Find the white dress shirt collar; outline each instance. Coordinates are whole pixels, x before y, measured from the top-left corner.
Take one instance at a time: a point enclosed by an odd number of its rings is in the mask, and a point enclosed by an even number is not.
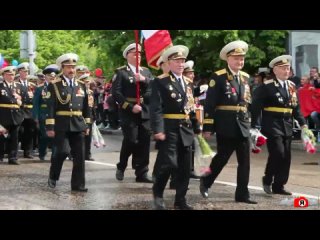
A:
[[[136,73],[136,67],[129,63],[128,64],[128,65],[133,73]],[[143,70],[142,69],[139,65],[139,71]]]

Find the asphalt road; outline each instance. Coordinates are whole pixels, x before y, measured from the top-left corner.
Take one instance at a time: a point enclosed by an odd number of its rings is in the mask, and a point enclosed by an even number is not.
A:
[[[136,183],[130,159],[124,180],[120,182],[115,179],[115,171],[121,146],[122,136],[120,130],[104,135],[107,146],[103,148],[92,148],[95,162],[86,162],[86,186],[90,190],[86,193],[75,193],[70,191],[70,185],[72,162],[67,160],[65,161],[60,178],[55,189],[50,189],[47,185],[47,181],[50,164],[48,156],[46,161],[40,162],[36,156],[34,160],[20,159],[21,166],[8,165],[6,160],[0,164],[0,209],[66,209],[70,210],[95,209],[133,209],[146,210],[151,209],[152,197],[151,184],[141,183]],[[319,210],[320,182],[320,168],[319,164],[320,152],[312,155],[303,151],[300,143],[296,142],[293,145],[291,171],[289,181],[286,188],[296,194],[292,197],[277,195],[267,195],[262,191],[261,183],[267,156],[266,148],[259,155],[252,154],[251,159],[250,190],[252,199],[258,201],[257,206],[234,202],[234,198],[237,164],[234,154],[223,170],[210,190],[208,199],[203,199],[199,193],[199,181],[191,179],[187,196],[189,203],[199,210],[219,210],[230,209],[243,210],[300,209],[293,207],[293,198],[301,195],[306,196],[311,206],[306,209]],[[168,208],[172,210],[175,190],[166,189],[164,198]],[[196,169],[199,173],[200,168],[209,165],[209,159],[196,162]],[[156,155],[153,143],[150,155],[150,169],[152,169]],[[214,140],[210,143],[214,146]]]

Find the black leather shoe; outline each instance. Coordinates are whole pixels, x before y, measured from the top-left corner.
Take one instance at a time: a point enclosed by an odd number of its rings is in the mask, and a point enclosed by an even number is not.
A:
[[[45,157],[43,156],[39,156],[39,159],[42,161],[46,160],[45,159]]]
[[[147,183],[153,183],[153,182],[152,178],[151,178],[146,175],[145,175],[141,177],[136,177],[136,182]]]
[[[268,194],[272,194],[271,185],[268,185],[264,183],[264,176],[262,179],[263,188],[264,192]]]
[[[82,187],[78,187],[76,188],[72,188],[72,191],[81,192],[87,192],[88,190],[88,188]]]
[[[29,154],[27,154],[23,156],[25,157],[23,158],[32,159],[33,159],[33,156]]]
[[[204,180],[202,176],[200,179],[200,184],[199,189],[201,194],[204,198],[208,198],[208,189],[209,188],[205,187],[204,182]]]
[[[84,160],[89,161],[96,161],[92,158],[87,158]]]
[[[116,179],[120,181],[122,181],[124,178],[124,171],[117,169],[116,172]]]
[[[48,181],[48,186],[51,188],[55,188],[56,186],[56,180],[49,178]]]
[[[292,195],[292,193],[288,191],[285,190],[285,189],[282,189],[278,190],[273,190],[271,191],[275,194],[286,195]]]
[[[244,198],[246,199],[235,199],[236,202],[241,202],[249,204],[257,204],[257,202],[252,200],[248,198]]]
[[[155,197],[153,201],[153,209],[156,210],[166,210],[166,206],[165,206],[163,198],[157,197]]]
[[[192,207],[186,203],[185,202],[183,203],[175,203],[174,205],[174,209],[179,210],[193,210],[193,207]]]
[[[18,160],[10,160],[9,159],[8,164],[13,165],[21,165],[16,161]]]

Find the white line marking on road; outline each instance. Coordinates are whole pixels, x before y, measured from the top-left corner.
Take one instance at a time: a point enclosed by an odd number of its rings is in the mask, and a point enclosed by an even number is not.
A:
[[[317,199],[318,201],[319,197],[319,196],[312,195],[301,193],[292,192],[293,196],[302,196],[313,199]],[[215,181],[215,183],[218,183],[231,186],[236,187],[237,185],[236,183],[221,181]],[[263,188],[262,187],[252,186],[248,186],[249,189],[258,190],[263,191]]]
[[[94,161],[86,161],[86,163],[96,164],[99,165],[103,165],[111,167],[116,167],[116,165],[114,164],[100,162]]]
[[[299,193],[293,192],[292,194],[295,196],[303,196],[309,198],[315,199],[319,199],[319,196],[309,195],[310,194]],[[221,181],[217,181],[215,182],[227,185],[234,186],[236,187],[237,185],[234,183]],[[252,186],[248,186],[249,189],[258,190],[264,191],[262,187]]]
[[[293,195],[296,196],[302,196],[313,199],[319,199],[319,196],[309,195],[310,194],[299,193],[293,192]],[[116,167],[116,165],[114,164],[100,162],[94,161],[85,161],[88,163],[100,165],[103,165],[111,167]],[[215,183],[218,183],[227,185],[235,187],[238,185],[236,183],[221,181],[215,181]],[[252,186],[248,186],[249,190],[250,189],[256,190],[263,191],[263,189],[262,187]],[[198,178],[197,180],[199,181]]]

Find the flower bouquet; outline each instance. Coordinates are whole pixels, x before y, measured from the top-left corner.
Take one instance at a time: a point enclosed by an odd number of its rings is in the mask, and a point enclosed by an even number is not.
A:
[[[316,152],[316,147],[315,149],[316,143],[316,139],[313,133],[310,129],[306,128],[302,128],[301,133],[301,138],[303,142],[304,147],[307,152],[313,154]]]
[[[95,121],[92,126],[92,142],[95,147],[98,148],[102,146],[105,147],[106,145],[104,140],[97,126],[96,125]]]
[[[260,153],[261,152],[261,148],[259,148],[265,144],[266,144],[267,138],[263,135],[261,133],[258,129],[250,129],[251,147],[251,151],[256,154]]]
[[[195,155],[194,157],[196,161],[200,167],[200,172],[202,176],[211,172],[211,170],[208,166],[204,166],[208,161],[209,160],[216,154],[211,148],[207,142],[202,136],[203,135],[198,135],[194,138],[195,144]]]

